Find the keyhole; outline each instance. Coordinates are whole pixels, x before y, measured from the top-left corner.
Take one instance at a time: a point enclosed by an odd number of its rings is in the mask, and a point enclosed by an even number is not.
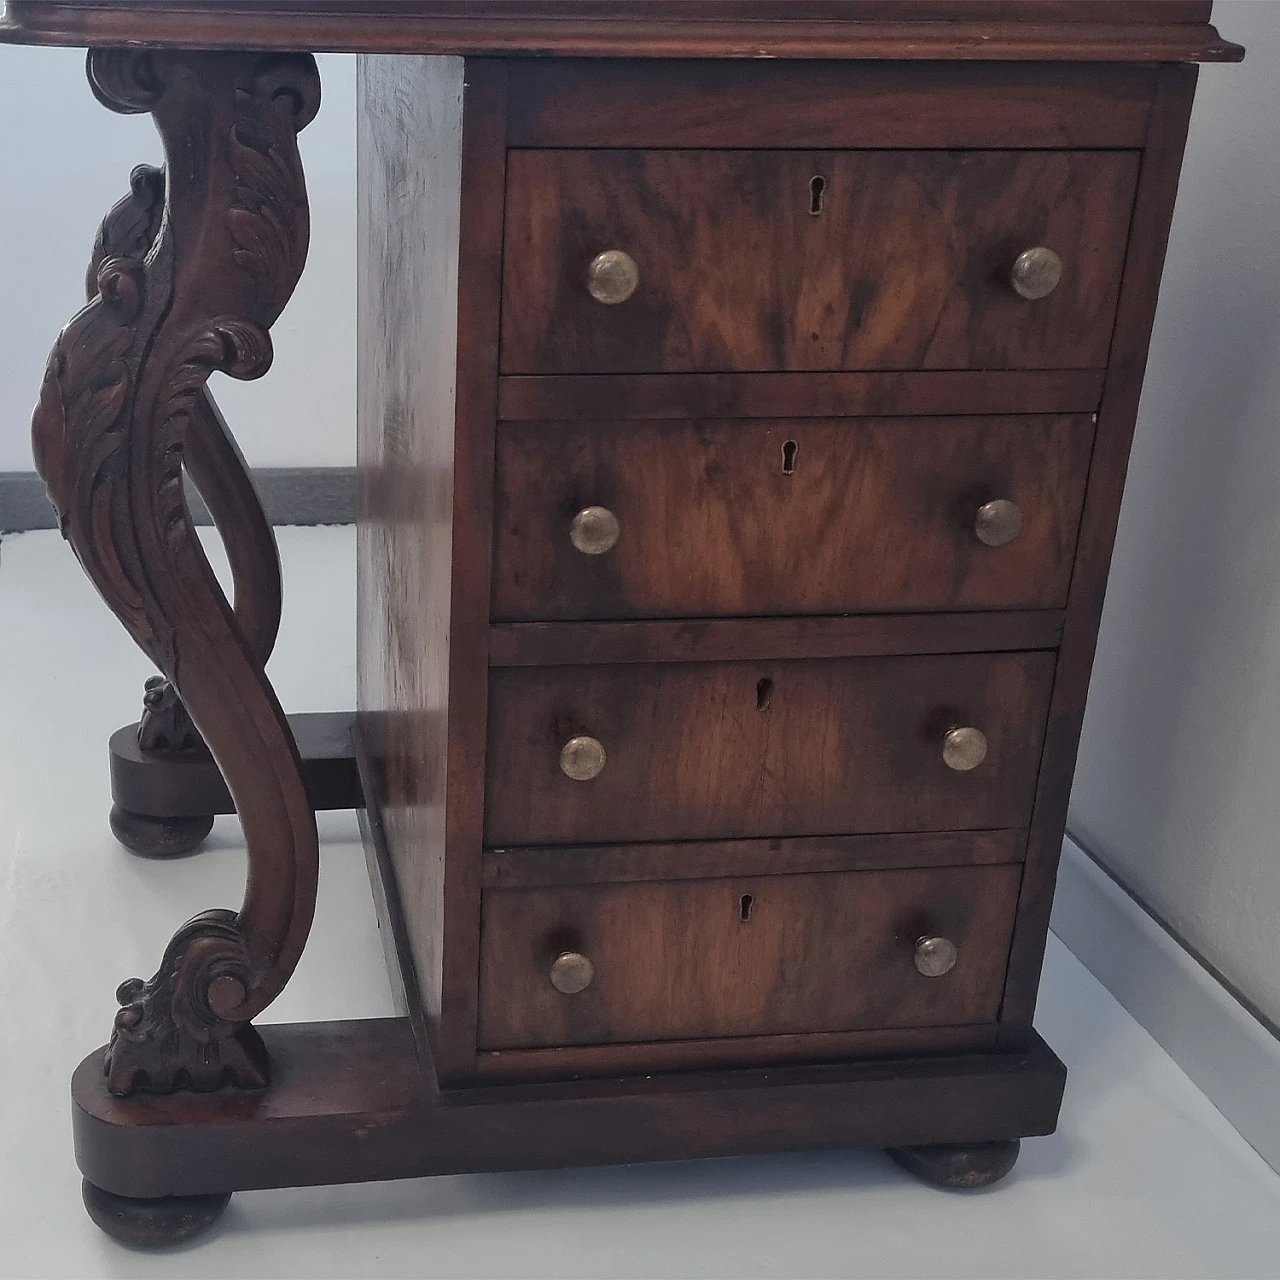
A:
[[[824,203],[826,182],[824,176],[818,175],[812,178],[810,184],[810,215],[817,216],[822,212]]]
[[[794,473],[798,451],[798,443],[794,440],[786,440],[782,448],[782,470],[784,475],[790,475]]]
[[[768,677],[758,680],[756,694],[756,703],[758,711],[766,711],[769,707],[774,687],[774,681]]]
[[[749,922],[754,903],[753,895],[749,894],[745,894],[741,897],[740,904],[740,918],[742,922]]]

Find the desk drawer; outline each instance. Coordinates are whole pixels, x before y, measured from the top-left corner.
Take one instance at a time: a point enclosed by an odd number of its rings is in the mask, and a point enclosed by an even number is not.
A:
[[[1096,368],[1106,363],[1138,166],[1138,152],[996,151],[546,151],[510,152],[506,206],[501,367],[504,373],[921,369]],[[1051,249],[1061,261],[1061,280],[1045,297],[1021,297],[1010,281],[1019,256],[1032,249]]]
[[[753,662],[715,662],[497,669],[491,671],[485,842],[510,845],[1020,828],[1029,820],[1055,660],[1049,652]]]
[[[1065,604],[1093,436],[1090,416],[996,417],[633,423],[510,423],[500,427],[497,450],[493,615],[501,621],[603,619],[1061,607]]]
[[[791,875],[486,891],[483,900],[479,1046],[483,1050],[913,1027],[948,1027],[994,1022],[1000,1001],[1021,867],[999,866]],[[918,966],[916,949],[923,938],[939,939],[922,949]],[[927,977],[950,959],[954,947],[954,967]]]

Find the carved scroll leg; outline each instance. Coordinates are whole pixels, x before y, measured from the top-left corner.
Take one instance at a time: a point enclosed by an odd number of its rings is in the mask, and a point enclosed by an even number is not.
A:
[[[102,256],[97,272],[97,297],[64,331],[51,358],[33,428],[36,459],[69,542],[107,603],[177,691],[223,774],[244,829],[250,869],[240,912],[205,911],[177,931],[153,979],[125,982],[105,1066],[112,1093],[265,1085],[269,1070],[261,1040],[249,1022],[283,990],[301,954],[313,915],[318,861],[315,818],[304,788],[296,745],[262,667],[261,636],[250,636],[224,596],[196,538],[183,492],[183,451],[209,418],[204,384],[215,369],[246,380],[266,373],[272,355],[268,331],[290,296],[305,262],[309,223],[296,135],[319,109],[319,80],[310,56],[94,50],[89,75],[98,98],[117,111],[153,113],[167,153],[166,204],[153,246],[142,258]]]
[[[272,653],[279,629],[282,604],[281,568],[274,532],[257,495],[250,472],[207,386],[194,401],[183,454],[187,473],[205,502],[226,549],[231,570],[235,616],[251,649],[264,667]],[[165,206],[164,170],[143,164],[132,171],[129,194],[113,207],[98,230],[85,288],[90,303],[98,296],[98,276],[104,262],[110,259],[140,267],[159,234]],[[208,757],[207,749],[172,685],[164,676],[148,679],[138,737],[143,752],[168,755]],[[212,828],[213,816],[157,817],[114,805],[110,823],[118,840],[133,852],[154,858],[187,853],[199,845]]]

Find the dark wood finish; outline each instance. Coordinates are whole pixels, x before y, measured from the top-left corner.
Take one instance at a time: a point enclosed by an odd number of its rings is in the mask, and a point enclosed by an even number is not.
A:
[[[155,1199],[135,1199],[116,1195],[84,1180],[82,1186],[83,1202],[92,1221],[109,1236],[121,1243],[136,1249],[154,1249],[169,1248],[189,1241],[203,1234],[218,1221],[232,1198],[229,1192],[192,1196],[171,1196]]]
[[[822,417],[948,414],[960,407],[972,414],[1033,413],[1092,413],[1099,403],[1104,375],[1101,370],[971,371],[937,371],[804,373],[503,376],[499,384],[499,418],[511,421],[582,419],[596,420]]]
[[[1238,59],[1199,0],[918,0],[636,0],[12,0],[0,21],[0,41],[91,44],[91,84],[112,109],[154,113],[171,165],[139,170],[96,245],[88,306],[58,340],[34,424],[38,460],[74,551],[163,677],[149,685],[143,731],[115,762],[141,803],[114,815],[134,843],[175,847],[205,825],[220,768],[248,836],[250,872],[243,909],[199,915],[176,934],[154,979],[125,983],[111,1047],[83,1062],[72,1083],[77,1150],[91,1214],[119,1237],[171,1239],[210,1222],[239,1188],[872,1143],[941,1186],[984,1185],[1009,1171],[1020,1139],[1054,1127],[1065,1072],[1030,1027],[1066,801],[1194,81],[1187,59]],[[361,50],[361,675],[356,779],[345,744],[307,773],[263,670],[279,618],[279,563],[248,473],[204,386],[213,368],[256,377],[305,257],[308,216],[295,136],[319,107],[312,49]],[[315,793],[361,798],[370,871],[404,1019],[253,1029],[297,963],[315,900]],[[182,495],[183,452],[230,546],[236,601],[225,599],[196,542]],[[962,541],[961,506],[998,495],[1025,508],[1020,540],[990,557]],[[592,501],[619,508],[622,541],[590,566],[566,552],[563,522]],[[586,263],[609,246],[637,256],[641,286],[617,308],[587,299]],[[1059,251],[1066,271],[1051,296],[1026,303],[1007,284],[1014,256],[1037,243]],[[579,732],[606,743],[605,772],[582,784],[560,773],[560,747]],[[942,736],[966,723],[986,732],[989,752],[971,773],[945,767]],[[594,981],[570,997],[547,982],[550,961],[571,946],[593,957]],[[912,962],[917,939],[936,930],[959,943],[957,967],[927,979]],[[798,465],[757,474],[780,434],[798,446]]]
[[[1121,152],[513,151],[509,164],[501,369],[507,374],[876,369],[1090,368],[1105,364],[1138,164],[1136,154]],[[605,249],[624,249],[639,265],[639,288],[619,305],[602,305],[586,290],[586,268]],[[1008,277],[1018,253],[1037,244],[1055,248],[1064,262],[1062,281],[1050,296],[1031,302],[1014,293]],[[811,180],[825,181],[822,213],[811,214]]]
[[[1062,1095],[1066,1069],[1038,1037],[1024,1053],[962,1055],[490,1088],[436,1094],[417,1062],[412,1034],[404,1019],[265,1026],[262,1033],[278,1069],[273,1088],[256,1095],[228,1093],[121,1100],[106,1091],[98,1053],[84,1060],[71,1083],[77,1160],[88,1180],[118,1195],[146,1198],[441,1174],[685,1159],[810,1148],[919,1145],[934,1140],[964,1143],[1052,1132]]]
[[[589,623],[523,623],[495,625],[490,631],[490,663],[495,666],[546,666],[641,662],[788,659],[1055,649],[1061,637],[1062,613],[1054,610],[983,613],[872,615],[845,617],[806,617],[742,620],[697,620]]]
[[[183,451],[183,466],[205,504],[226,548],[233,584],[233,608],[246,645],[264,667],[273,650],[281,619],[282,591],[280,561],[272,527],[257,496],[249,470],[206,385],[191,403]],[[153,166],[139,165],[131,173],[130,192],[108,213],[98,232],[86,278],[86,297],[91,306],[99,296],[99,274],[109,258],[139,271],[159,232],[165,203],[165,172]],[[137,738],[143,751],[208,755],[207,749],[172,685],[162,676],[148,680]],[[144,840],[153,854],[178,852],[175,842],[190,841],[196,828],[146,826],[143,814],[113,815],[113,831],[130,833],[129,848]]]
[[[857,1030],[957,1026],[993,1022],[998,1009],[1021,868],[1009,865],[748,877],[485,891],[483,904],[479,1038],[480,1050]],[[941,978],[923,977],[912,962],[916,939],[935,934],[951,939],[960,954],[953,970]],[[562,951],[580,952],[594,964],[594,979],[585,990],[567,996],[551,986],[547,971]]]
[[[601,846],[486,849],[482,866],[483,887],[505,889],[761,875],[843,872],[912,867],[1002,864],[1022,861],[1027,832],[1018,830],[801,838],[723,842],[709,841]]]
[[[214,816],[159,818],[133,812],[114,803],[109,813],[109,826],[115,839],[131,852],[140,856],[152,858],[166,858],[180,856],[193,852],[207,837],[213,828]]]
[[[781,1034],[525,1049],[485,1051],[477,1055],[475,1076],[478,1083],[504,1083],[598,1078],[665,1072],[687,1072],[772,1065],[986,1053],[992,1052],[998,1041],[998,1025],[994,1022],[970,1026],[882,1029],[827,1033]]]
[[[437,1068],[445,1080],[465,1075],[473,1065],[480,842],[485,751],[490,549],[506,126],[505,65],[495,62],[468,62],[454,60],[368,58],[361,60],[360,206],[362,331],[365,343],[360,368],[361,571],[359,724],[382,795],[387,847],[405,899],[413,904],[406,923]]]
[[[810,0],[802,5],[783,0],[748,5],[738,20],[725,20],[718,0],[641,0],[622,11],[607,0],[588,6],[572,0],[322,0],[239,0],[232,6],[212,0],[8,0],[0,23],[0,41],[73,46],[143,44],[162,47],[243,48],[382,53],[592,57],[867,58],[1120,62],[1238,61],[1244,54],[1207,23],[1208,4],[1181,7],[1176,0],[1040,0],[1032,5],[1013,0],[932,0],[918,8],[887,0]]]
[[[1002,1179],[1012,1170],[1020,1151],[1020,1141],[1016,1140],[960,1145],[941,1145],[889,1148],[886,1153],[902,1167],[928,1183],[950,1189],[969,1190],[989,1186]]]
[[[1079,739],[1112,552],[1197,74],[1194,67],[1162,68],[1139,182],[1130,248],[1125,264],[1116,328],[1089,475],[1081,531],[1040,768],[1027,867],[1015,929],[1002,1017],[1009,1040],[1019,1042],[1030,1034]]]
[[[746,68],[728,62],[632,61],[625,64],[577,59],[516,62],[512,70],[510,146],[524,148],[865,148],[1124,148],[1143,144],[1155,68],[948,64],[912,65],[899,62],[864,62],[854,68],[839,62],[797,65],[783,61],[757,62]],[[761,111],[763,103],[785,103],[785,110]]]
[[[289,298],[305,261],[309,223],[295,136],[319,110],[319,84],[313,59],[250,54],[153,56],[139,51],[94,50],[88,65],[94,94],[114,111],[152,113],[166,150],[166,215],[147,258],[104,256],[97,271],[98,296],[64,329],[50,360],[33,425],[35,456],[65,534],[98,591],[177,692],[228,784],[249,845],[249,875],[241,909],[203,912],[177,931],[153,979],[125,981],[106,1063],[108,1086],[116,1092],[265,1085],[269,1070],[263,1043],[249,1022],[282,990],[301,954],[313,915],[318,858],[315,819],[303,786],[296,746],[259,659],[203,555],[183,496],[183,442],[202,416],[202,389],[215,368],[247,380],[265,374],[272,356],[269,329]]]
[[[158,820],[203,818],[235,812],[231,796],[217,766],[209,757],[193,753],[174,755],[146,752],[140,746],[136,724],[119,729],[110,739],[111,795],[116,806],[140,818]],[[359,809],[364,802],[352,745],[353,712],[307,713],[287,717],[299,751],[303,780],[311,807],[315,810]]]
[[[745,616],[939,610],[1060,608],[1065,604],[1093,435],[1090,417],[968,417],[553,424],[504,424],[498,435],[495,498],[493,613],[503,621]],[[569,538],[575,513],[593,504],[610,509],[622,528],[616,545],[605,554],[584,555]],[[978,509],[996,498],[1015,502],[1022,513],[1021,532],[1007,546],[989,547],[974,532]]]
[[[687,839],[1020,827],[1028,818],[1054,665],[1048,653],[807,661],[493,670],[485,840],[491,845]],[[941,737],[958,724],[979,726],[989,741],[987,759],[970,773],[957,773],[942,762]],[[578,733],[598,738],[609,756],[603,772],[590,782],[572,781],[558,767],[562,745]],[[768,707],[760,708],[761,682],[768,682]]]

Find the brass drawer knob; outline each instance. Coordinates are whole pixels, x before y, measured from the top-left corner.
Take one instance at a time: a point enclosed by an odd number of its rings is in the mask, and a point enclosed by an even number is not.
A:
[[[634,294],[639,282],[638,266],[633,258],[623,250],[611,249],[598,254],[591,262],[587,274],[587,289],[595,300],[606,305],[616,305],[626,301]]]
[[[988,747],[987,738],[979,729],[972,727],[956,727],[948,731],[943,737],[943,758],[946,765],[953,770],[962,772],[972,770],[982,763],[987,754]]]
[[[601,506],[589,506],[578,512],[573,519],[570,528],[570,540],[576,549],[586,555],[604,555],[616,545],[620,532],[620,526],[617,518],[611,510]]]
[[[560,752],[560,767],[565,776],[576,781],[588,781],[598,777],[605,767],[607,757],[602,744],[593,737],[582,735],[571,738],[565,745]]]
[[[979,541],[990,547],[1003,547],[1016,539],[1022,527],[1022,514],[1019,507],[1013,502],[1005,499],[997,499],[984,504],[978,509],[974,524],[974,531]]]
[[[915,968],[925,977],[934,978],[944,976],[954,968],[957,960],[957,948],[951,940],[940,936],[921,936],[915,944],[914,957]]]
[[[1061,258],[1053,250],[1043,246],[1035,246],[1024,251],[1016,258],[1011,271],[1010,282],[1015,292],[1025,299],[1032,300],[1042,299],[1052,293],[1060,283],[1063,266]]]
[[[562,994],[573,995],[582,992],[592,983],[594,976],[594,967],[589,958],[579,953],[567,951],[561,953],[552,964],[549,975],[551,985]]]

